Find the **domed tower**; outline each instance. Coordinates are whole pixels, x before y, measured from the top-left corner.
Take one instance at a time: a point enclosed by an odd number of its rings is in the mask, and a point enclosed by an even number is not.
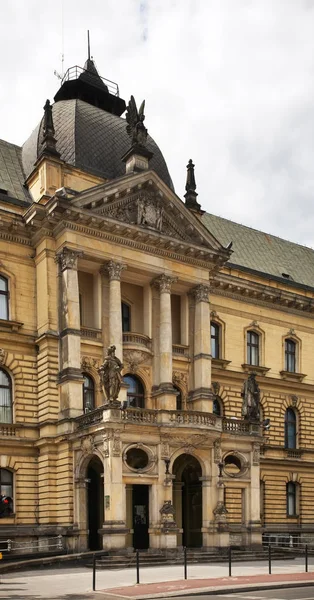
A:
[[[126,108],[125,101],[120,97],[118,84],[100,77],[93,60],[89,57],[83,68],[75,66],[68,69],[54,98],[54,104],[46,103],[42,119],[23,146],[22,153],[23,168],[26,175],[26,182],[34,201],[41,203],[53,195],[58,188],[64,187],[74,194],[83,190],[119,177],[125,175],[125,165],[121,159],[129,149],[130,142],[126,129],[126,122],[122,115]],[[172,190],[173,186],[163,155],[154,140],[148,135],[147,150],[153,154],[149,165]]]

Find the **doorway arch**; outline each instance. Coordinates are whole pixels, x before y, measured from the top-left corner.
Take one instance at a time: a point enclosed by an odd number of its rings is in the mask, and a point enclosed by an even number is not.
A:
[[[102,528],[104,519],[104,483],[103,476],[104,470],[102,461],[97,456],[93,456],[89,462],[87,468],[88,491],[87,495],[88,511],[88,532],[89,530],[88,540],[89,550],[98,550],[102,549],[102,537],[98,531]]]
[[[183,529],[183,533],[178,541],[178,545],[182,545],[188,547],[202,547],[202,522],[203,518],[202,495],[202,480],[201,482],[202,471],[200,463],[194,456],[187,454],[182,454],[176,458],[173,465],[174,485],[174,496],[173,501],[176,512],[176,521],[179,528]]]

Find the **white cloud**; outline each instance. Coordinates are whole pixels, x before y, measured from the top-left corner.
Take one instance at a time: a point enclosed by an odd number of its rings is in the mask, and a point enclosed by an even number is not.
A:
[[[314,247],[314,60],[314,0],[149,0],[88,0],[64,0],[64,42],[66,67],[84,63],[86,56],[86,30],[90,28],[92,52],[100,74],[119,83],[121,95],[126,99],[133,93],[138,101],[146,98],[146,125],[165,155],[178,195],[183,196],[187,161],[191,157],[195,163],[199,200],[206,210]],[[53,98],[59,84],[52,71],[61,69],[61,0],[53,4],[30,0],[3,0],[1,38],[5,50],[0,57],[0,137],[21,145],[40,119],[45,98]]]

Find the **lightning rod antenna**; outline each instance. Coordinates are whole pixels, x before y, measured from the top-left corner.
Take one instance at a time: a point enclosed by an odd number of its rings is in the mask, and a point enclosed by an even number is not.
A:
[[[87,30],[87,34],[88,46],[88,60],[90,60],[90,35],[89,30]]]

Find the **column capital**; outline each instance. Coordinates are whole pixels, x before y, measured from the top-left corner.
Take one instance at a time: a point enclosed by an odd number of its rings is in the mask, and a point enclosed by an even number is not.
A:
[[[78,264],[78,260],[83,254],[83,252],[71,249],[65,246],[56,256],[55,260],[60,266],[61,271],[69,269],[77,270]]]
[[[125,264],[119,263],[111,260],[111,261],[102,265],[99,272],[103,275],[104,274],[109,275],[109,279],[110,281],[115,280],[120,281],[121,279],[121,275],[122,271],[126,269],[127,267]]]
[[[209,299],[208,294],[209,296],[210,287],[209,285],[201,284],[199,284],[190,290],[188,293],[194,297],[196,303],[202,302],[206,302],[209,303]]]
[[[176,277],[169,276],[165,274],[161,274],[152,280],[151,285],[159,289],[160,293],[171,293],[171,288],[172,284],[176,282],[178,278]]]

